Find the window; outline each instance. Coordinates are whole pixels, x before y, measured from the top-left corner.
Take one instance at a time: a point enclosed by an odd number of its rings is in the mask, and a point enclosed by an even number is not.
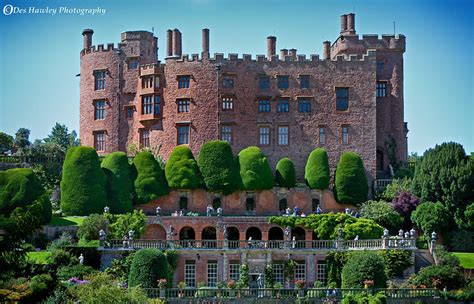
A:
[[[103,120],[105,117],[105,100],[98,100],[94,102],[94,109],[95,107],[94,118],[96,120]]]
[[[127,107],[127,118],[133,118],[134,112],[134,108],[132,107]]]
[[[184,275],[184,280],[187,286],[190,287],[196,287],[196,270],[195,261],[188,260],[185,262]]]
[[[383,70],[384,68],[384,61],[378,61],[377,64],[377,69],[379,72]]]
[[[349,101],[348,98],[348,93],[349,89],[347,88],[336,88],[336,107],[337,111],[344,111],[348,110]]]
[[[229,267],[229,276],[230,280],[238,281],[240,277],[240,263],[237,261],[231,261]]]
[[[233,110],[233,98],[231,97],[223,97],[222,100],[222,109],[225,110]]]
[[[262,145],[269,145],[270,143],[270,128],[268,127],[260,127],[259,130],[259,144]]]
[[[98,71],[94,71],[95,85],[95,90],[101,90],[105,89],[106,74],[106,70],[96,70]]]
[[[229,76],[224,76],[223,79],[223,87],[226,88],[234,88],[234,81],[233,77]]]
[[[273,263],[272,265],[273,275],[274,282],[277,283],[284,284],[284,264],[277,263]]]
[[[258,101],[258,108],[259,112],[269,112],[271,111],[271,107],[270,100],[268,99],[261,99],[259,100]]]
[[[270,87],[270,80],[268,76],[260,76],[259,79],[259,88],[262,90],[268,90]]]
[[[157,115],[161,113],[161,97],[159,95],[155,95],[154,100],[154,114]]]
[[[159,76],[155,76],[154,80],[155,78],[155,88],[159,88],[160,86],[160,78]]]
[[[277,79],[278,89],[288,89],[289,85],[289,76],[277,76]]]
[[[207,286],[210,287],[215,287],[217,286],[218,276],[217,270],[218,266],[217,262],[215,261],[208,261],[207,266]]]
[[[289,141],[289,127],[287,126],[280,126],[282,127],[278,127],[278,145],[288,145]]]
[[[151,95],[145,95],[147,96],[142,96],[142,115],[154,114],[153,113],[153,96]]]
[[[128,68],[132,70],[134,70],[138,68],[139,62],[138,60],[134,59],[133,60],[129,60],[128,64]]]
[[[179,89],[188,88],[190,87],[190,76],[178,76],[178,87]]]
[[[344,144],[348,144],[348,126],[342,126],[341,132],[342,136],[342,143]]]
[[[188,99],[181,99],[183,100],[178,100],[178,113],[190,112],[190,100]]]
[[[325,261],[318,261],[317,265],[316,280],[322,283],[323,286],[326,286],[326,268],[327,266]]]
[[[310,87],[310,76],[308,75],[300,75],[300,88],[303,89],[309,89]]]
[[[295,266],[295,281],[299,280],[306,281],[306,266],[304,261],[297,261],[297,263]]]
[[[319,127],[319,142],[321,145],[325,144],[325,127]]]
[[[149,148],[150,146],[150,131],[147,129],[142,129],[144,130],[140,130],[140,147],[144,147]]]
[[[142,88],[152,88],[153,86],[153,77],[143,77],[142,80]]]
[[[289,99],[278,99],[277,102],[277,111],[280,112],[289,112]]]
[[[178,127],[178,145],[185,144],[189,144],[189,125],[182,125]]]
[[[232,142],[232,126],[228,125],[225,125],[221,126],[221,140],[226,141],[231,144]]]
[[[386,97],[387,95],[387,82],[383,81],[378,81],[376,84],[376,97]]]
[[[94,148],[98,151],[105,151],[105,140],[106,140],[105,136],[105,131],[102,131],[94,133]]]
[[[298,112],[304,113],[305,112],[311,112],[311,99],[306,97],[304,98],[300,97],[299,99],[298,97]]]

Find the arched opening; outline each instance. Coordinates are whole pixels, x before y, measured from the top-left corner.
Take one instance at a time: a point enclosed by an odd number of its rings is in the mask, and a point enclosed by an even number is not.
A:
[[[203,229],[201,234],[202,238],[203,247],[206,248],[215,248],[217,244],[216,243],[217,236],[215,227],[208,226]]]
[[[320,207],[320,199],[318,198],[312,198],[312,209],[313,213],[317,213],[317,209],[319,205]]]
[[[383,171],[384,169],[384,155],[382,151],[378,149],[377,148],[376,155],[376,169],[379,171]]]
[[[255,212],[255,198],[254,194],[247,194],[246,201],[246,211],[251,213]]]
[[[312,234],[312,247],[314,248],[318,248],[319,246],[318,247],[318,242],[317,242],[319,239],[316,233],[316,232],[313,231]]]
[[[219,197],[214,197],[212,204],[213,208],[216,210],[221,207],[221,198]]]
[[[292,248],[305,248],[305,238],[306,238],[304,229],[300,227],[295,227],[297,228],[292,229]]]
[[[195,247],[195,233],[194,229],[188,226],[181,228],[180,232],[179,233],[180,246],[185,247]]]
[[[283,248],[283,243],[284,245],[283,239],[284,241],[284,235],[283,230],[279,227],[273,227],[269,230],[268,235],[268,241],[269,239],[268,246],[270,248]]]
[[[188,199],[187,195],[182,195],[181,197],[180,195],[179,204],[179,209],[182,210],[187,210],[188,200]]]
[[[247,229],[246,234],[246,238],[248,243],[248,247],[251,248],[257,248],[262,247],[262,245],[260,241],[262,240],[262,234],[260,229],[256,227],[251,227]]]
[[[281,199],[280,199],[279,203],[279,207],[280,213],[284,214],[286,209],[287,209],[288,205],[287,199],[285,198]]]
[[[228,240],[228,247],[231,248],[239,248],[240,233],[237,227],[229,227],[227,228]]]
[[[157,224],[151,224],[146,226],[145,231],[141,238],[141,239],[150,240],[166,240],[166,232],[164,228],[161,225]]]

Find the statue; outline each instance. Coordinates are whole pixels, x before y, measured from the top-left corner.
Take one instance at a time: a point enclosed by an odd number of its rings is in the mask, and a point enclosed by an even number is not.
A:
[[[404,238],[406,239],[410,238],[410,235],[408,231],[407,230],[404,234]]]
[[[206,215],[209,217],[213,216],[212,215],[213,207],[209,204],[206,208]]]
[[[431,239],[434,241],[437,240],[437,234],[434,230],[431,235]]]
[[[156,216],[159,217],[160,217],[161,213],[161,207],[159,206],[157,207],[156,208]]]
[[[108,206],[105,206],[104,209],[104,213],[109,213],[110,209]]]
[[[401,228],[398,233],[398,236],[401,238],[403,238],[404,234],[404,232]]]
[[[383,231],[383,235],[382,238],[387,238],[388,240],[389,236],[389,230],[385,228]]]
[[[217,209],[217,216],[221,216],[222,214],[222,208],[220,207],[218,208]]]
[[[128,234],[129,240],[133,240],[134,236],[134,230],[129,230]]]
[[[412,238],[412,239],[416,238],[416,231],[413,227],[410,231],[410,238]]]
[[[342,227],[339,227],[338,230],[338,237],[339,239],[343,239],[343,231]]]
[[[354,237],[354,241],[358,241],[359,239],[359,235],[356,235],[355,239]]]
[[[259,274],[258,278],[257,279],[257,284],[259,289],[263,289],[264,287],[264,280],[262,274]]]
[[[286,208],[285,213],[286,216],[290,216],[291,209],[290,208]]]
[[[125,234],[122,239],[123,248],[128,248],[128,238],[126,234]]]
[[[290,227],[288,226],[286,226],[284,232],[286,239],[289,240],[290,238]]]
[[[104,230],[102,228],[99,232],[99,243],[101,247],[104,247],[106,238],[106,234]]]
[[[224,236],[224,240],[226,240],[227,242],[228,238],[228,233],[227,226],[224,226],[223,231]]]
[[[83,265],[84,261],[84,257],[82,253],[81,253],[79,257],[79,264],[82,265]]]

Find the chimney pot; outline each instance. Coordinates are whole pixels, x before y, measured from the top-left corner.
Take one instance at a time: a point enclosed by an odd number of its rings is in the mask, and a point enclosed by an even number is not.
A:
[[[205,28],[206,29],[202,29],[202,58],[209,58],[209,37],[209,29]]]
[[[324,41],[323,44],[323,56],[324,60],[330,60],[331,56],[331,45],[330,41]]]
[[[173,47],[173,56],[177,56],[177,57],[181,58],[182,54],[182,40],[181,33],[178,29],[174,29],[172,33]]]
[[[170,29],[168,29],[167,32],[167,57],[169,57],[173,56],[173,31]]]

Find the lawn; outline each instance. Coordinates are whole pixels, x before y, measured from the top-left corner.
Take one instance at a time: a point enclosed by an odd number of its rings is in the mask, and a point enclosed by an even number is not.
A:
[[[51,254],[51,252],[45,251],[37,251],[35,252],[28,252],[27,254],[27,258],[31,260],[36,264],[47,264],[47,259]]]
[[[460,265],[464,268],[469,269],[474,269],[474,253],[458,252],[453,252],[454,255],[458,257],[460,261]]]
[[[73,217],[53,217],[50,223],[47,224],[50,226],[77,226],[81,224],[86,217],[77,217],[71,216]]]

